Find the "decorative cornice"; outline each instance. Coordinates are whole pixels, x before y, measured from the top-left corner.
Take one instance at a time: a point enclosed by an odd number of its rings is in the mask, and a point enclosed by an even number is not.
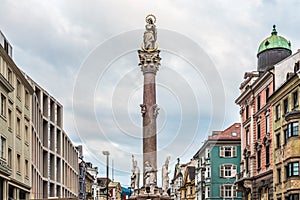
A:
[[[300,117],[300,110],[294,110],[288,113],[284,116],[286,121],[289,121],[295,119],[299,119]]]

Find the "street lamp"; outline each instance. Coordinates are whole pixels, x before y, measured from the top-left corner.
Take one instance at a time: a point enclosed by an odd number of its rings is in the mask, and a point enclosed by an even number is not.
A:
[[[107,178],[106,183],[106,190],[107,194],[106,195],[106,199],[108,200],[108,185],[109,171],[109,155],[110,155],[109,151],[102,151],[103,155],[105,155],[107,159],[106,162],[106,180]]]

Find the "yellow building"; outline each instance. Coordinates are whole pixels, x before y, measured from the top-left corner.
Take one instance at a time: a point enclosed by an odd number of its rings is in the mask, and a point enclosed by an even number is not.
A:
[[[108,188],[109,186],[110,195],[110,199],[113,200],[121,200],[122,189],[120,183],[118,182],[110,182]]]
[[[182,200],[194,200],[196,196],[195,195],[195,188],[196,190],[195,183],[195,167],[193,166],[187,166],[187,167],[184,173],[182,185],[180,189],[181,197]]]
[[[20,69],[17,67],[12,58],[12,48],[0,30],[0,94],[1,98],[0,111],[0,199],[28,199],[30,195],[31,181],[31,127],[31,98],[33,93],[33,89]]]
[[[299,199],[300,189],[299,163],[300,161],[300,142],[299,131],[300,113],[299,100],[300,86],[299,88],[300,81],[299,76],[300,78],[299,65],[300,61],[293,59],[294,73],[282,74],[286,77],[286,81],[282,85],[278,87],[269,100],[274,114],[272,120],[274,129],[273,134],[273,147],[274,157],[273,178],[274,190],[273,188],[274,199],[280,200],[289,199],[293,200],[295,199]]]

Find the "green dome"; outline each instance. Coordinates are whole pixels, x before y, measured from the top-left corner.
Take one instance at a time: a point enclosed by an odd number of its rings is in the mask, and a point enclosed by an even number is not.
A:
[[[273,32],[272,30],[271,36],[262,41],[258,49],[258,54],[259,54],[264,51],[270,49],[278,48],[282,48],[287,49],[291,51],[291,45],[290,41],[286,40],[284,37],[280,36],[277,35],[276,27],[274,24],[273,28]]]

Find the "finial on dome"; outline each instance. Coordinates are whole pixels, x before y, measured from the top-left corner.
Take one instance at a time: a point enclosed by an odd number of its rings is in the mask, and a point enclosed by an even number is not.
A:
[[[277,35],[276,26],[277,25],[273,25],[273,29],[271,35]]]

